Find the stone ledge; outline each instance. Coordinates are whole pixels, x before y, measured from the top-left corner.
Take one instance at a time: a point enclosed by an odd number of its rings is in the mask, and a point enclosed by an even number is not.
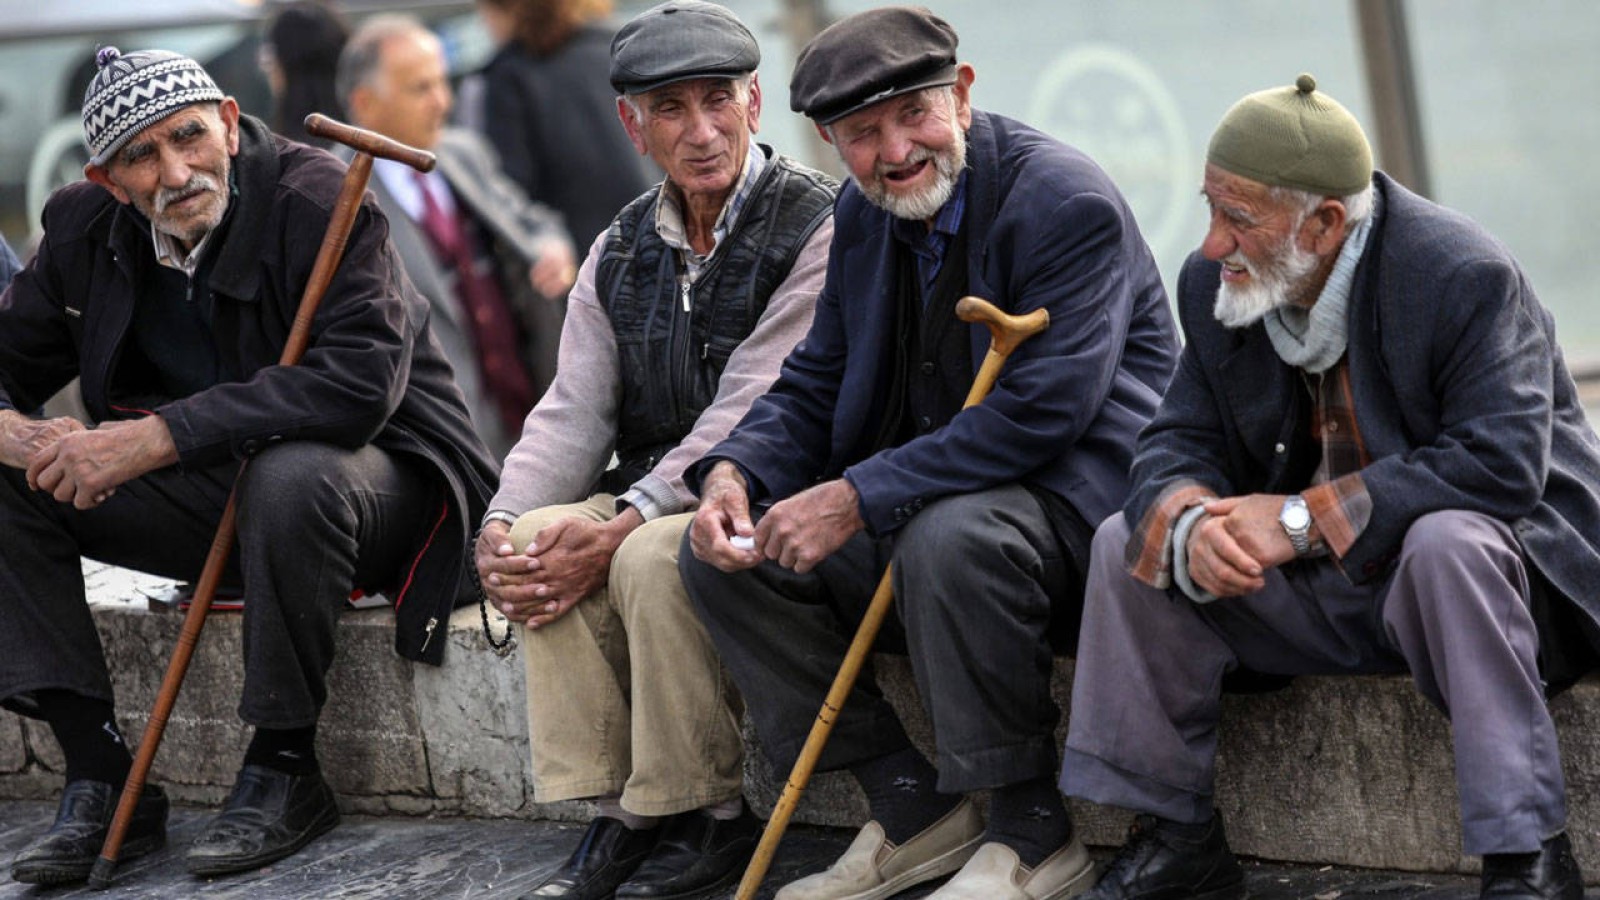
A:
[[[1402,678],[1304,678],[1279,693],[1227,698],[1220,737],[1218,798],[1237,852],[1270,859],[1437,872],[1472,871],[1477,860],[1461,856],[1448,723]],[[584,820],[593,812],[586,803],[535,804],[529,780],[522,669],[518,657],[500,658],[487,647],[476,608],[458,610],[450,622],[446,668],[407,664],[392,652],[392,614],[386,609],[346,613],[319,738],[319,753],[344,809],[354,813],[475,816]],[[214,806],[226,795],[249,735],[234,713],[241,681],[239,616],[216,612],[206,626],[152,773],[180,802]],[[94,609],[129,737],[141,735],[183,617],[171,611],[146,612],[143,601]],[[1600,875],[1600,679],[1590,677],[1553,703],[1564,755],[1574,848],[1592,878]],[[45,726],[0,711],[0,799],[45,799],[59,790],[62,760]],[[854,827],[865,819],[865,803],[848,777],[835,774],[815,777],[795,816],[797,822]],[[932,739],[904,658],[881,656],[875,662],[881,685],[920,744],[931,751]],[[1129,817],[1122,812],[1079,803],[1073,810],[1090,843],[1119,845]],[[758,810],[769,810],[787,773],[773,773],[758,752],[747,760],[748,792]],[[1054,692],[1063,705],[1070,693],[1071,661],[1058,661]]]

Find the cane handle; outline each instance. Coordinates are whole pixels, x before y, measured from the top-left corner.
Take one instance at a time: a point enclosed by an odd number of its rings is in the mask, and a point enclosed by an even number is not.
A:
[[[377,133],[340,122],[319,113],[311,113],[304,119],[304,128],[309,135],[331,140],[375,157],[395,160],[422,172],[431,172],[435,165],[436,159],[433,153],[409,146]]]
[[[965,296],[956,305],[956,315],[963,321],[973,324],[982,323],[988,327],[992,338],[992,350],[1003,356],[1007,355],[1028,338],[1046,329],[1049,324],[1049,312],[1041,307],[1021,316],[1006,314],[989,301],[975,296]]]

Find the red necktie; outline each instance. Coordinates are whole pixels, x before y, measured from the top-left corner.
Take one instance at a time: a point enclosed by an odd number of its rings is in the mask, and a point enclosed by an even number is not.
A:
[[[484,387],[495,404],[505,429],[512,435],[519,434],[524,417],[537,400],[534,384],[520,354],[519,337],[521,331],[498,281],[492,274],[492,259],[479,266],[469,223],[458,208],[457,216],[448,215],[434,197],[431,183],[422,172],[413,172],[423,200],[423,212],[420,224],[432,243],[438,260],[453,269],[455,276],[454,291],[468,317]]]

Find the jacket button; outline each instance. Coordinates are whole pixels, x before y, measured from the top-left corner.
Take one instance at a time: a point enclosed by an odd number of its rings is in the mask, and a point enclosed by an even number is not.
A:
[[[245,440],[241,443],[240,448],[245,456],[255,456],[260,452],[261,444],[259,440],[253,438]]]
[[[1274,450],[1275,454],[1281,455],[1285,453],[1286,449],[1285,445],[1280,442],[1275,445]]]
[[[936,364],[930,361],[925,361],[921,364],[920,369],[923,375],[930,376],[934,375],[936,372]]]
[[[926,432],[931,430],[932,424],[931,418],[927,416],[920,416],[918,419],[918,424],[919,430]]]

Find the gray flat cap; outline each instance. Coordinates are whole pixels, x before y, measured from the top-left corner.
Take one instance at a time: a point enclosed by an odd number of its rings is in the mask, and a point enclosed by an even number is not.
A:
[[[923,88],[955,83],[958,36],[947,22],[922,7],[895,6],[869,10],[841,19],[818,34],[801,50],[790,84],[790,108],[811,117],[818,125],[826,125],[875,103]]]
[[[754,71],[760,62],[760,49],[748,28],[725,7],[700,0],[670,0],[646,11],[625,24],[617,33],[611,45],[610,82],[619,93],[639,94],[670,83],[697,78],[738,77]]]

